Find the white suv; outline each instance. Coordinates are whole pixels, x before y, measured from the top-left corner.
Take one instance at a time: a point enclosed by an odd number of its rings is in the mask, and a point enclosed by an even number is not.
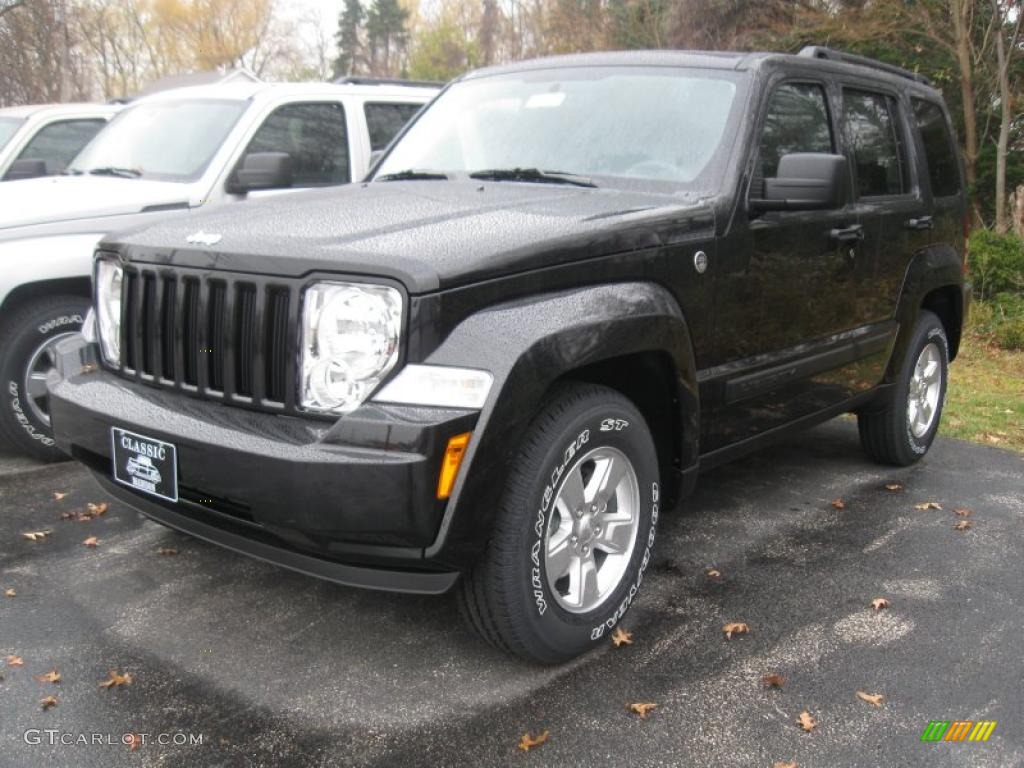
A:
[[[6,181],[61,173],[72,159],[119,110],[121,106],[83,103],[21,106],[0,109],[0,181]]]
[[[234,83],[169,90],[138,100],[121,111],[68,166],[63,175],[0,184],[0,406],[0,435],[24,452],[46,461],[60,458],[50,434],[46,380],[53,363],[53,345],[81,328],[89,304],[91,258],[95,245],[105,234],[200,209],[301,188],[330,186],[361,180],[370,167],[372,153],[382,150],[438,89],[411,85],[366,82],[337,84],[286,84]]]

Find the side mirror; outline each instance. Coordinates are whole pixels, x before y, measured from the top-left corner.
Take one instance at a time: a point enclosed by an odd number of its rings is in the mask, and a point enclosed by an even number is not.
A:
[[[845,204],[848,166],[845,156],[819,153],[792,153],[780,157],[776,178],[766,178],[763,197],[749,199],[751,211],[790,210],[817,210],[838,208]]]
[[[274,189],[291,187],[294,181],[293,160],[287,152],[261,152],[246,155],[240,166],[235,172],[228,191],[237,194],[242,194],[252,191]]]
[[[47,175],[47,168],[45,160],[31,159],[21,159],[12,163],[7,172],[3,177],[5,181],[42,177]]]

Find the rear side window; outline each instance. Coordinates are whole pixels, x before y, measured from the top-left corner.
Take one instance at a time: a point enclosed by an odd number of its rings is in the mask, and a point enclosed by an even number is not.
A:
[[[909,192],[910,186],[908,168],[904,145],[900,138],[895,101],[890,97],[882,94],[853,91],[845,91],[843,97],[843,121],[845,132],[853,151],[857,188],[860,197],[899,195]]]
[[[418,104],[398,103],[365,103],[364,112],[368,128],[372,152],[384,149],[412,117],[418,112],[422,105]]]
[[[83,119],[81,120],[67,120],[50,123],[39,130],[25,146],[16,159],[21,160],[29,159],[45,161],[48,174],[57,174],[63,171],[70,162],[107,122],[101,119]]]
[[[342,105],[335,103],[287,104],[275,110],[260,127],[246,149],[246,154],[262,152],[286,152],[292,157],[294,171],[294,187],[326,186],[346,183],[350,180],[349,165],[349,149],[344,111]]]
[[[936,104],[927,101],[912,99],[916,123],[920,132],[924,148],[932,194],[937,197],[956,195],[960,192],[960,180],[958,162],[953,147],[953,141],[942,109]]]
[[[780,157],[792,153],[833,153],[834,146],[825,92],[819,84],[786,83],[778,87],[772,96],[767,109],[759,149],[761,178],[775,178]]]

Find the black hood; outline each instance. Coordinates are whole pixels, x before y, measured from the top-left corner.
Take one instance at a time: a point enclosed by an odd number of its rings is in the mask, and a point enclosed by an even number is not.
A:
[[[391,278],[402,281],[411,293],[422,293],[546,266],[660,245],[714,226],[710,208],[691,198],[653,193],[516,182],[406,181],[380,182],[289,194],[268,200],[227,207],[112,238],[114,245],[136,261],[265,274],[295,276],[324,271]],[[188,238],[200,232],[207,236],[208,245],[188,244]]]

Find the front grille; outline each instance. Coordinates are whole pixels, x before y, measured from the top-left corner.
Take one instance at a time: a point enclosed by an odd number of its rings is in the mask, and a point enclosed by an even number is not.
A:
[[[292,412],[296,411],[297,337],[299,298],[297,285],[259,277],[133,264],[125,267],[122,298],[121,374],[143,383],[262,410]]]

